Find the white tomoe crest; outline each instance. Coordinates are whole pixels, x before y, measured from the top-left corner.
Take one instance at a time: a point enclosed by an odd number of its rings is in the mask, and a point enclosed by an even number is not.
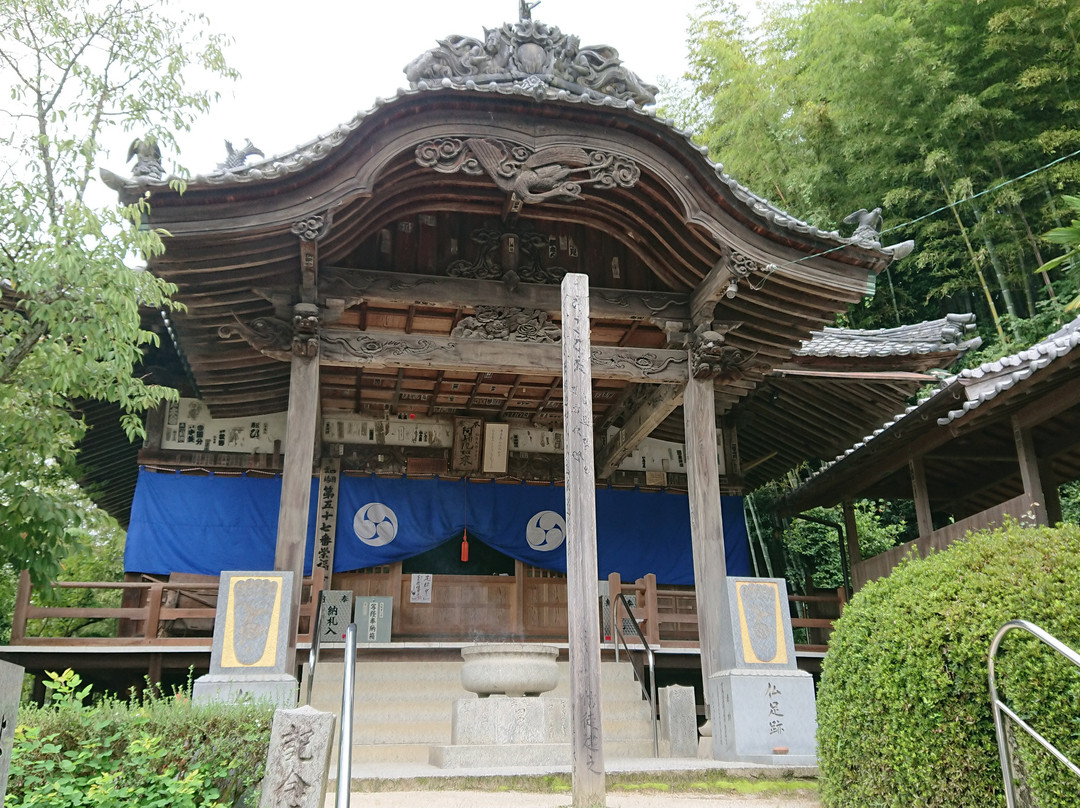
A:
[[[546,510],[537,513],[528,521],[525,533],[527,542],[534,550],[545,551],[553,551],[563,544],[565,539],[566,527],[564,518],[558,512]]]
[[[376,547],[383,546],[393,541],[396,536],[398,528],[398,519],[393,510],[381,502],[372,502],[363,506],[356,512],[353,522],[354,532],[361,541],[367,545]]]

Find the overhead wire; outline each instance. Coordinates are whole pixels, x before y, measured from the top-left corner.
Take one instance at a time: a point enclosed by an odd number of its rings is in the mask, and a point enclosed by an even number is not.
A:
[[[882,236],[892,232],[906,228],[914,224],[996,191],[1046,170],[1058,164],[1080,155],[1080,148],[1070,153],[1055,159],[1043,165],[975,193],[941,206],[927,213],[905,222],[882,230],[878,235]],[[838,251],[851,245],[843,244],[816,253],[810,254],[779,264],[771,263],[766,266],[764,276],[757,285],[750,281],[749,286],[756,291],[760,290],[768,278],[778,270]]]

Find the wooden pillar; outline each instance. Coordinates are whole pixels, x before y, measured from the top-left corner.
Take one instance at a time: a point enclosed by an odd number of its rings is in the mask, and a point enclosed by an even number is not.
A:
[[[1033,510],[1037,523],[1041,525],[1048,524],[1046,501],[1037,453],[1031,429],[1020,425],[1014,417],[1012,424],[1018,459],[1024,491],[1033,504]]]
[[[287,672],[295,670],[296,644],[304,567],[304,557],[308,522],[319,399],[318,309],[314,305],[301,303],[294,306],[294,324],[296,328],[292,346],[289,400],[284,463],[274,566],[274,570],[290,570],[294,572],[292,589]]]
[[[929,537],[933,530],[933,526],[924,466],[922,458],[912,458],[909,462],[909,467],[912,492],[916,513],[918,529],[920,538]]]
[[[842,505],[846,537],[849,561],[852,566],[862,561],[861,550],[859,543],[857,524],[856,522],[853,502],[849,500],[843,502]]]
[[[1054,472],[1051,460],[1043,457],[1039,462],[1039,471],[1046,507],[1047,521],[1049,525],[1055,525],[1062,521],[1062,512],[1058,489],[1058,475]]]
[[[721,669],[720,658],[723,601],[727,598],[726,567],[717,452],[717,439],[714,386],[711,376],[704,378],[689,378],[684,397],[684,419],[688,478],[690,521],[702,673],[705,695],[708,700],[710,677]],[[707,717],[713,720],[712,706],[706,702]]]
[[[571,272],[562,280],[562,349],[566,531],[567,594],[568,600],[572,766],[572,805],[576,808],[589,808],[606,805],[606,794],[602,731],[598,607],[598,570],[596,554],[595,465],[593,438],[591,367],[591,350],[588,277]]]

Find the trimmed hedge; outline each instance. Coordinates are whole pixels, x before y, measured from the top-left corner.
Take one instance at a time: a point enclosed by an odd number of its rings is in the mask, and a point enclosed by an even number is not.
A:
[[[90,689],[69,669],[45,684],[52,690],[52,703],[42,708],[20,707],[4,808],[93,806],[97,808],[216,808],[255,804],[254,794],[263,774],[274,709],[266,704],[245,704],[193,706],[186,693],[127,701],[106,697],[89,706],[82,704]]]
[[[973,535],[928,559],[904,561],[888,578],[867,584],[848,605],[836,625],[824,663],[817,704],[821,797],[828,808],[866,808],[913,805],[940,808],[1005,805],[987,678],[988,647],[999,628],[1012,618],[1029,620],[1073,648],[1080,648],[1080,527],[1026,528],[1010,525],[998,530]],[[1006,637],[997,655],[996,676],[1000,697],[1075,762],[1080,761],[1080,677],[1074,667],[1025,632],[1013,631]],[[1080,781],[1025,737],[1019,741],[1026,778],[1040,808],[1074,808],[1080,804]]]

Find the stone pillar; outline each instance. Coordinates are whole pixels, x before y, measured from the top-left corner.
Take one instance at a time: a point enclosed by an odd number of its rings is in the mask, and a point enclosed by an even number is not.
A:
[[[275,711],[259,808],[275,808],[282,806],[301,808],[323,808],[325,803],[327,779],[331,755],[331,744],[335,721],[335,714],[316,711],[308,705],[297,709],[279,709]],[[338,783],[338,788],[349,788],[351,783]]]
[[[313,304],[299,303],[294,308],[289,404],[284,464],[275,556],[274,570],[293,571],[288,645],[287,670],[295,671],[296,645],[312,479],[312,473],[319,407],[319,309]]]
[[[659,689],[660,738],[668,744],[667,756],[674,758],[696,758],[698,754],[698,734],[696,705],[694,689],[690,687],[672,685]]]
[[[588,278],[584,274],[566,274],[562,282],[562,341],[567,580],[571,709],[572,801],[574,808],[589,808],[606,805],[606,794],[601,715],[598,591],[598,571],[596,553],[595,468],[593,435],[591,372],[591,349]]]
[[[732,578],[727,578],[721,617],[724,626],[732,640],[722,645],[721,670],[711,676],[707,684],[713,713],[713,756],[716,760],[783,765],[816,765],[816,708],[813,681],[810,674],[797,669],[785,581],[781,579]]]
[[[15,727],[17,722],[18,708],[23,686],[24,672],[23,667],[4,661],[0,661],[0,806],[4,801],[9,774]]]

